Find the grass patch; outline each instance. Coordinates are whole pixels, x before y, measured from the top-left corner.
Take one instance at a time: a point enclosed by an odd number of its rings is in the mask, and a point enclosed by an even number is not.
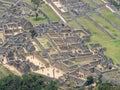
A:
[[[39,15],[37,20],[36,21],[36,17],[29,17],[28,19],[33,25],[38,24],[44,23],[48,23],[47,17],[46,19],[43,15]]]
[[[37,39],[42,45],[45,49],[51,49],[52,47],[52,46],[49,41],[46,37],[41,37],[43,38],[37,38]],[[48,44],[49,42],[50,46]]]
[[[51,19],[49,20],[55,21],[55,22],[60,20],[58,16],[56,14],[48,5],[44,4],[43,4],[41,8],[41,10]]]
[[[113,13],[106,8],[104,7],[99,9],[101,10],[100,11],[104,16],[106,18],[118,25],[120,25],[120,19]]]
[[[114,37],[117,39],[120,39],[120,31],[115,28],[104,19],[97,14],[95,13],[93,13],[92,17],[97,23],[108,31],[108,32],[114,36],[114,34],[117,34],[118,37]]]
[[[40,8],[52,21],[59,21],[60,19],[59,18],[53,10],[47,5],[43,3]],[[32,1],[30,0],[25,0],[27,3],[34,7],[34,4],[30,2]],[[46,23],[46,20],[43,20],[43,23]],[[33,23],[35,23],[33,22],[35,21],[31,20]],[[36,23],[38,23],[38,22],[34,22]],[[41,23],[41,22],[40,21],[40,23]]]
[[[68,23],[70,24],[69,25],[74,28],[77,29],[81,28],[80,27],[76,22],[72,21]]]
[[[69,13],[64,13],[62,14],[65,19],[69,21],[72,21],[72,18]]]
[[[102,46],[107,47],[107,50],[105,51],[105,55],[109,57],[110,58],[112,58],[115,63],[118,64],[119,63],[120,65],[120,40],[115,40],[117,41],[105,41],[101,42]]]

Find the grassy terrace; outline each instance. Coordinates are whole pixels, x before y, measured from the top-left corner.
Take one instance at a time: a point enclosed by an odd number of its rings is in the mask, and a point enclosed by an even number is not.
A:
[[[88,3],[89,3],[91,7],[95,8],[97,6],[91,1],[93,0],[83,0]]]
[[[43,38],[37,38],[37,39],[42,45],[45,49],[48,49],[53,48],[48,45],[49,41],[46,37],[41,37]]]
[[[81,27],[74,21],[70,21],[69,24],[70,26],[76,29],[79,29]]]
[[[108,55],[106,56],[113,59],[115,63],[119,63],[120,59],[119,50],[120,52],[120,40],[113,40],[98,28],[93,24],[94,23],[84,17],[80,17],[82,18],[78,18],[78,21],[82,23],[80,24],[82,24],[90,31],[92,35],[91,38],[91,42],[89,43],[100,43],[102,46],[107,48],[107,52],[106,50],[105,55]]]
[[[50,20],[55,21],[55,22],[60,20],[60,19],[52,9],[47,5],[43,3],[40,8],[50,19]],[[35,17],[28,18],[28,19],[33,25],[38,24],[44,23],[48,23],[47,19],[42,15],[40,13],[37,21],[35,18]],[[32,6],[34,6],[32,2],[31,4],[31,0],[25,0],[25,2],[26,2]],[[29,12],[28,9],[27,12]]]
[[[103,0],[94,0],[94,2],[96,2],[98,4],[105,4],[101,1]]]
[[[99,14],[93,13],[92,18],[101,26],[105,29],[116,38],[119,39],[120,39],[120,31],[115,28],[104,19],[101,17],[97,15]]]
[[[33,3],[31,3],[31,0],[23,0],[26,2],[32,6],[33,6]]]
[[[68,14],[70,13],[64,13],[62,14],[65,19],[69,21],[73,20],[72,19],[70,15]]]
[[[79,29],[81,27],[73,20],[72,19],[72,18],[69,13],[63,13],[63,17],[69,22],[67,24],[72,27],[76,29]]]
[[[91,39],[93,43],[95,43],[99,41],[99,42],[102,42],[103,40],[109,40],[112,38],[109,37],[103,32],[98,28],[94,25],[94,23],[91,21],[87,19],[85,17],[78,18],[78,20],[82,25],[85,26],[87,29],[90,30],[90,32],[91,32],[92,36]],[[101,36],[102,36],[102,37]],[[101,37],[101,38],[100,38]]]
[[[102,42],[100,43],[105,47],[107,47],[107,51],[105,53],[108,57],[113,59],[116,64],[119,63],[120,63],[120,40],[110,41],[105,41],[105,40]]]
[[[55,49],[52,45],[52,43],[50,43],[48,39],[49,38],[47,38],[44,36],[40,38],[36,38],[41,44],[45,49],[50,49],[48,53],[49,55],[58,53],[56,49],[55,51]],[[39,45],[35,43],[36,44],[34,44],[37,49],[39,50],[41,56],[43,51],[42,49]],[[48,42],[50,45],[49,47]]]
[[[60,20],[58,16],[56,14],[50,7],[45,4],[43,4],[41,8],[42,11],[53,21],[59,21]]]
[[[106,18],[118,25],[120,25],[120,19],[117,17],[116,16],[114,13],[110,12],[107,8],[104,7],[99,9],[100,11],[104,16]]]

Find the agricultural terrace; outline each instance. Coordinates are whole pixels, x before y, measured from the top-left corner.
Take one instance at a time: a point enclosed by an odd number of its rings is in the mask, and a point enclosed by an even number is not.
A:
[[[102,46],[107,48],[106,53],[105,51],[105,56],[106,54],[108,58],[112,58],[116,64],[119,63],[120,57],[119,53],[120,49],[120,31],[114,27],[108,22],[104,19],[101,17],[97,15],[99,14],[93,13],[94,14],[90,17],[96,21],[96,23],[100,24],[101,26],[102,27],[106,30],[116,38],[115,40],[112,40],[107,34],[102,31],[104,30],[101,30],[101,28],[97,27],[92,21],[85,17],[78,18],[77,20],[85,27],[90,31],[92,35],[91,39],[91,43],[100,43]],[[114,14],[105,8],[100,9],[102,10],[102,14],[110,20],[111,18],[111,21],[115,22],[116,24],[120,25],[120,21],[118,17],[114,16],[116,15]]]

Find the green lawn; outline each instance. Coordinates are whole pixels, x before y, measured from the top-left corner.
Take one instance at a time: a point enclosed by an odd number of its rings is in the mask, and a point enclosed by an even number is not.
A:
[[[29,17],[28,20],[34,25],[44,23],[48,23],[48,21],[43,15],[39,14],[38,19],[36,21],[36,17]]]

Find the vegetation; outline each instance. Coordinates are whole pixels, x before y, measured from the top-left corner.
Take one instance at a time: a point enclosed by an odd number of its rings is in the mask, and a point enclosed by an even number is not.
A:
[[[31,36],[33,38],[37,36],[38,35],[35,30],[30,30]]]
[[[94,78],[92,76],[88,76],[87,79],[86,85],[90,85],[94,83]]]
[[[44,24],[48,23],[47,17],[46,19],[43,15],[38,15],[37,19],[34,17],[29,17],[28,20],[34,25],[44,23]]]
[[[49,80],[43,76],[35,74],[30,74],[28,75],[24,75],[21,77],[13,75],[9,75],[9,76],[4,78],[0,80],[0,90],[57,90],[58,86],[57,87],[57,82],[54,80]]]
[[[75,21],[71,21],[70,23],[69,21],[69,25],[74,28],[77,29],[81,28],[80,27]]]
[[[55,22],[60,20],[60,19],[56,14],[48,5],[44,4],[41,5],[43,6],[39,8],[51,19],[49,20],[55,21]]]
[[[120,49],[120,40],[119,39],[120,34],[116,29],[116,32],[118,36],[116,36],[116,34],[113,35],[119,38],[118,39],[119,40],[113,40],[99,28],[96,26],[95,26],[93,22],[88,19],[84,17],[80,17],[82,18],[78,18],[78,21],[88,29],[86,30],[89,30],[92,36],[91,37],[91,42],[87,44],[95,43],[99,43],[103,46],[101,47],[105,47],[108,49],[105,51],[105,55],[109,58],[112,58],[115,64],[119,64],[120,57],[119,53]],[[109,27],[111,27],[110,24]],[[109,25],[104,25],[107,26]],[[109,31],[112,29],[108,30]]]
[[[47,5],[43,3],[43,0],[30,0],[32,1],[28,3],[31,5],[34,5],[35,11],[35,17],[29,17],[28,19],[33,25],[37,24],[46,23],[44,24],[48,23],[48,22],[47,18],[43,15],[38,13],[38,11],[37,13],[38,9],[41,9],[49,18],[51,20],[57,22],[55,21],[59,21],[59,18],[53,10]]]
[[[92,17],[96,22],[97,23],[107,31],[114,37],[117,39],[120,39],[119,34],[120,36],[120,31],[115,28],[110,24],[103,18],[98,15],[97,13],[93,13]]]
[[[30,1],[34,4],[34,8],[37,10],[42,0],[32,0]]]
[[[88,3],[89,3],[91,7],[95,8],[97,6],[91,1],[93,0],[83,0]]]
[[[115,0],[110,0],[111,3],[118,9],[120,9],[120,0],[119,1]],[[119,2],[119,3],[118,4],[118,2]]]
[[[109,10],[106,8],[104,7],[99,9],[100,11],[103,15],[103,16],[109,20],[117,25],[120,25],[120,21],[118,17],[113,13]]]
[[[37,10],[40,4],[40,1],[42,0],[32,0],[30,1],[34,4],[35,14],[35,15],[37,21],[39,14],[38,16]]]
[[[49,41],[46,37],[40,37],[42,38],[37,38],[37,39],[42,45],[42,47],[43,45],[45,49],[49,49],[52,48],[52,47]]]
[[[12,75],[12,74],[9,70],[4,67],[5,66],[0,65],[0,79],[10,75]]]

